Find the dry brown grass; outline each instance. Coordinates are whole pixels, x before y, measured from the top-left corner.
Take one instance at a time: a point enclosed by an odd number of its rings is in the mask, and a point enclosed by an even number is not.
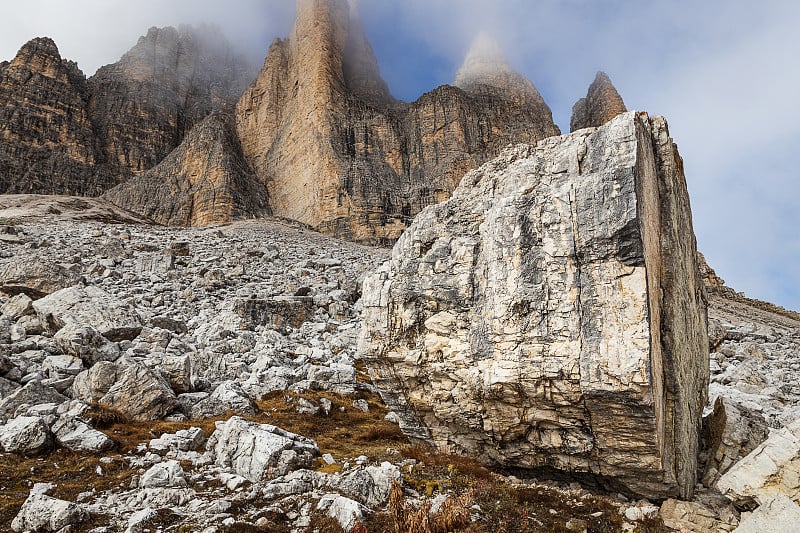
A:
[[[0,531],[10,531],[10,524],[35,482],[52,482],[58,486],[51,495],[74,502],[78,494],[92,488],[102,491],[129,485],[131,476],[137,474],[120,455],[135,450],[137,446],[165,433],[171,433],[194,426],[202,428],[207,437],[215,430],[215,422],[229,419],[232,413],[210,419],[175,422],[156,421],[144,422],[129,421],[118,411],[96,405],[87,413],[94,426],[103,431],[116,443],[115,449],[104,454],[115,459],[111,464],[99,463],[100,456],[77,454],[60,448],[44,457],[26,458],[8,454],[0,454],[0,527]],[[323,392],[311,392],[303,395],[281,392],[270,395],[257,404],[261,411],[254,415],[242,417],[261,423],[269,423],[316,440],[323,453],[332,453],[337,460],[364,455],[375,461],[384,458],[388,447],[401,447],[409,443],[396,426],[383,420],[387,411],[376,394],[344,396]],[[319,414],[312,416],[296,413],[293,402],[302,397],[317,404],[322,397],[329,399],[333,405],[330,415]],[[367,413],[352,407],[353,399],[365,399],[371,408]],[[104,473],[101,477],[95,471],[99,465]],[[342,468],[338,464],[329,468],[334,470]],[[282,531],[282,526],[276,525],[274,531]]]

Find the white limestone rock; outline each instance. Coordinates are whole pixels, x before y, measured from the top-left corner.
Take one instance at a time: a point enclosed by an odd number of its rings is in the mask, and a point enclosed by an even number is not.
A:
[[[67,325],[87,326],[92,327],[109,340],[116,341],[135,338],[142,327],[142,320],[135,310],[130,304],[123,302],[96,286],[73,286],[58,291],[34,302],[33,306],[39,318],[52,335]]]
[[[319,449],[313,440],[289,432],[268,424],[258,424],[235,416],[224,422],[217,422],[215,431],[208,440],[205,448],[214,456],[216,464],[246,478],[252,482],[258,482],[275,476],[282,475],[293,469],[308,467],[312,464],[314,458],[320,455]]]
[[[209,418],[231,412],[242,414],[252,414],[256,412],[256,406],[243,390],[239,384],[231,380],[227,380],[219,385],[208,398],[202,400],[193,406],[190,413],[191,418],[198,419]]]
[[[325,512],[326,516],[333,518],[337,521],[344,531],[348,531],[352,530],[356,523],[362,521],[366,510],[362,505],[355,501],[346,497],[335,494],[327,494],[318,502],[317,509]]]
[[[800,499],[800,419],[783,428],[770,434],[769,438],[728,470],[717,482],[717,487],[720,492],[735,501],[743,503],[753,501],[763,505],[770,497],[782,494],[794,500]]]
[[[47,451],[52,447],[53,441],[51,432],[43,418],[36,416],[19,416],[0,427],[0,447],[6,452],[27,455],[35,455]]]
[[[0,306],[0,314],[4,315],[15,321],[20,317],[34,313],[32,305],[33,300],[24,293],[20,293],[8,300],[4,305]]]
[[[776,531],[780,531],[784,533],[800,533],[800,507],[791,499],[783,495],[778,495],[766,499],[753,513],[743,513],[739,526],[735,529],[733,533],[770,533]]]
[[[171,488],[186,487],[187,483],[184,472],[179,462],[174,460],[170,460],[155,464],[143,474],[139,481],[139,486],[145,488]]]
[[[78,324],[68,324],[55,333],[53,340],[63,353],[69,355],[80,358],[89,366],[101,361],[107,361],[112,362],[119,358],[120,352],[118,344],[110,341],[93,328]]]
[[[53,486],[46,484],[36,484],[23,504],[20,510],[12,522],[11,527],[15,532],[58,532],[90,519],[89,513],[81,506],[71,502],[47,496],[44,492]]]
[[[104,433],[93,428],[85,422],[79,419],[68,416],[63,416],[53,425],[52,430],[59,445],[76,452],[91,453],[97,453],[108,450],[114,446],[114,442]]]
[[[648,497],[691,496],[696,483],[702,409],[706,404],[709,369],[705,295],[698,268],[688,197],[680,159],[663,118],[633,112],[620,115],[604,126],[509,149],[498,158],[467,174],[450,200],[425,209],[395,244],[391,260],[364,280],[359,350],[387,406],[399,415],[401,429],[412,438],[435,444],[444,451],[471,455],[483,461],[521,468],[548,467],[615,478],[633,491]]]
[[[174,393],[167,382],[158,372],[132,361],[119,361],[115,363],[102,361],[77,376],[72,386],[73,397],[90,404],[96,403],[118,411],[133,420],[153,420],[161,418],[170,413],[178,403]]]

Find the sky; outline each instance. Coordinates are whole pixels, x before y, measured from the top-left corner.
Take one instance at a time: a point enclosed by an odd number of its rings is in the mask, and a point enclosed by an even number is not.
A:
[[[553,111],[555,122],[567,133],[572,103],[585,94],[598,69],[607,72],[629,108],[665,116],[683,157],[699,249],[728,285],[751,296],[800,311],[800,138],[800,107],[797,96],[800,85],[800,2],[793,0],[672,0],[668,2],[652,0],[359,0],[360,17],[376,52],[383,76],[395,96],[408,102],[439,85],[451,82],[473,38],[482,30],[494,36],[505,51],[511,66],[533,81]],[[101,65],[115,62],[151,26],[216,23],[247,56],[260,64],[272,39],[288,35],[294,14],[293,0],[136,0],[28,0],[4,6],[0,26],[0,60],[10,60],[23,43],[36,36],[52,36],[64,57],[76,61],[88,77]]]

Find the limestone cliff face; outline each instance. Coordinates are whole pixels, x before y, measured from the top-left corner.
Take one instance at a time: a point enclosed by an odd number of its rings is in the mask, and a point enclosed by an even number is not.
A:
[[[242,97],[237,107],[237,128],[245,156],[268,186],[275,214],[305,222],[329,234],[362,241],[387,242],[396,239],[414,215],[424,207],[447,198],[465,173],[500,151],[509,142],[532,142],[559,133],[547,108],[533,85],[503,64],[483,76],[475,67],[466,68],[463,87],[442,86],[409,105],[393,99],[380,75],[375,56],[351,8],[345,0],[298,0],[296,22],[289,39],[273,42],[260,75]]]
[[[147,217],[161,224],[185,226],[202,226],[226,222],[237,218],[269,215],[268,198],[266,190],[250,171],[242,156],[240,146],[231,121],[222,113],[214,112],[191,130],[181,145],[153,169],[131,179],[106,193],[104,197],[118,206]]]
[[[113,183],[113,179],[94,167],[97,161],[96,142],[86,107],[88,96],[85,77],[75,63],[62,59],[54,42],[47,38],[36,38],[24,45],[13,60],[0,66],[0,193],[37,193],[97,195]]]
[[[409,435],[454,452],[513,467],[532,468],[546,467],[609,478],[647,497],[690,496],[695,486],[701,415],[706,402],[709,372],[705,293],[698,267],[686,186],[681,161],[662,118],[627,112],[602,127],[514,148],[466,175],[450,200],[423,210],[395,245],[391,260],[364,281],[362,327],[359,349],[387,405],[401,416],[401,428]]]
[[[144,171],[156,165],[171,151],[180,144],[187,132],[215,109],[232,109],[244,88],[252,78],[246,63],[233,52],[224,37],[212,28],[150,28],[146,35],[116,63],[101,68],[88,82],[90,94],[89,109],[106,161],[124,175]]]
[[[598,72],[594,81],[590,86],[586,97],[578,100],[573,106],[570,127],[571,132],[588,127],[597,127],[601,126],[618,115],[627,111],[624,102],[605,72]]]

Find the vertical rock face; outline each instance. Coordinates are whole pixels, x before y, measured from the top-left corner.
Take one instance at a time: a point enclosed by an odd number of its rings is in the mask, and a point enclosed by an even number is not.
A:
[[[584,128],[601,126],[618,115],[627,111],[624,102],[605,72],[598,72],[594,81],[590,86],[586,97],[578,100],[573,106],[570,127],[571,132]]]
[[[690,496],[695,486],[701,415],[707,397],[708,371],[705,295],[696,262],[696,249],[682,164],[662,118],[626,112],[603,127],[513,148],[466,176],[450,200],[423,211],[396,244],[390,261],[365,280],[363,291],[363,328],[358,348],[389,407],[399,414],[404,432],[450,451],[513,467],[552,468],[614,479],[632,491],[652,497]]]
[[[97,195],[111,184],[112,179],[93,168],[97,160],[95,139],[86,108],[87,93],[85,77],[75,63],[62,59],[54,42],[47,38],[36,38],[24,45],[12,62],[0,64],[0,193],[39,193]]]
[[[152,28],[117,63],[100,68],[88,83],[91,95],[89,109],[105,155],[109,164],[124,174],[149,170],[181,143],[186,133],[214,109],[231,109],[251,77],[246,63],[234,54],[224,37],[213,27]]]
[[[250,171],[241,154],[241,148],[235,134],[232,123],[223,113],[215,112],[193,128],[181,145],[156,167],[108,191],[104,196],[116,205],[148,217],[162,225],[201,226],[225,222],[245,216],[269,214],[268,197],[266,190]]]
[[[260,75],[242,97],[237,107],[237,129],[246,157],[270,191],[274,214],[299,220],[338,237],[382,243],[396,239],[413,216],[424,207],[447,198],[466,172],[500,151],[509,142],[531,142],[560,133],[535,87],[504,64],[483,70],[482,49],[472,53],[459,79],[463,87],[442,86],[409,105],[393,99],[380,75],[375,57],[354,12],[345,0],[298,0],[296,24],[288,40],[273,42]]]

